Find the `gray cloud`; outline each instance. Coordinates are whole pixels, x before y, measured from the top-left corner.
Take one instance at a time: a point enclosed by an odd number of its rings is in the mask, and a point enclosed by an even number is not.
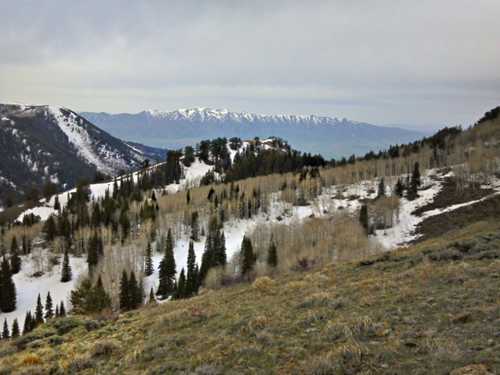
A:
[[[61,104],[80,110],[99,110],[116,112],[137,111],[146,108],[172,109],[177,107],[210,106],[267,113],[317,113],[380,123],[395,123],[418,127],[442,124],[468,124],[490,107],[500,104],[500,30],[497,25],[500,14],[500,3],[496,0],[347,1],[147,1],[141,2],[111,1],[72,2],[55,0],[36,3],[29,1],[3,1],[0,5],[0,101],[11,101]]]

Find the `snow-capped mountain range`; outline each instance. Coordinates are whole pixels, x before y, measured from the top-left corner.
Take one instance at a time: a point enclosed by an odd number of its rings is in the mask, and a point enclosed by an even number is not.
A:
[[[93,180],[97,171],[111,176],[140,167],[146,158],[155,161],[162,159],[158,150],[148,148],[138,144],[129,144],[116,138],[101,130],[79,115],[67,108],[55,106],[36,106],[12,104],[0,104],[0,198],[4,198],[10,194],[18,196],[27,192],[33,187],[41,188],[47,181],[63,187],[71,187],[81,178]]]
[[[327,158],[348,156],[352,154],[363,154],[369,151],[385,148],[392,144],[406,143],[423,137],[422,133],[405,129],[372,125],[365,123],[331,117],[310,115],[305,116],[295,115],[262,115],[244,112],[232,112],[226,109],[203,108],[180,109],[172,111],[146,110],[135,114],[123,113],[118,114],[86,112],[80,113],[88,120],[117,137],[159,147],[176,148],[194,144],[203,139],[212,139],[218,137],[238,137],[244,139],[275,136],[285,139],[295,148],[309,153],[320,153]]]
[[[257,114],[246,112],[232,112],[227,109],[215,109],[204,107],[186,109],[185,108],[172,111],[148,110],[141,112],[154,118],[158,118],[175,121],[178,120],[194,122],[202,121],[207,122],[217,122],[222,123],[226,121],[233,121],[243,123],[262,122],[272,124],[288,124],[319,125],[339,125],[345,123],[356,124],[358,123],[344,119],[340,120],[336,118],[322,116],[310,115],[306,116],[302,115],[288,115],[284,114],[274,115]]]

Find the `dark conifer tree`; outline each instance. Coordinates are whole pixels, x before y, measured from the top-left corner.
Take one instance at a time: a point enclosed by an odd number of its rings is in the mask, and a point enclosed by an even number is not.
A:
[[[191,215],[191,239],[194,241],[198,241],[199,239],[199,216],[197,211],[193,211]]]
[[[46,320],[51,319],[54,315],[52,298],[51,297],[50,293],[49,291],[46,298],[45,309],[45,318]]]
[[[415,161],[413,173],[412,174],[407,196],[409,200],[412,200],[418,197],[418,188],[421,184],[421,178],[419,168],[419,163]]]
[[[399,177],[395,186],[394,191],[397,196],[401,197],[403,196],[404,188],[403,184],[400,178]]]
[[[66,312],[65,308],[64,303],[65,302],[61,301],[59,309],[59,315],[60,317],[64,317],[66,316]]]
[[[59,211],[60,211],[61,208],[58,196],[56,195],[54,199],[54,207],[53,205],[54,210]]]
[[[131,301],[130,306],[131,309],[135,309],[141,306],[143,302],[143,296],[142,283],[138,282],[136,278],[134,270],[133,272],[132,270],[129,281],[129,285],[130,301]]]
[[[253,247],[251,241],[248,237],[244,236],[242,241],[241,250],[241,274],[245,276],[249,275],[249,274],[253,269],[256,262],[256,256],[253,251]]]
[[[59,305],[56,304],[55,311],[55,318],[61,317],[60,316],[59,309]]]
[[[68,250],[66,249],[65,248],[62,267],[61,276],[61,282],[68,282],[72,280],[72,273],[69,258]]]
[[[16,317],[13,321],[11,335],[12,338],[16,338],[19,337],[20,333],[20,330],[17,318]]]
[[[126,311],[130,309],[131,307],[130,292],[129,279],[126,271],[124,270],[123,269],[120,285],[120,289],[119,300],[120,308],[122,311]]]
[[[31,312],[29,311],[28,311],[25,316],[25,318],[23,327],[23,334],[26,334],[32,330],[33,323],[32,320]]]
[[[7,319],[4,320],[4,321],[2,333],[2,339],[5,340],[9,339],[10,337],[9,327],[8,326]]]
[[[152,257],[152,253],[151,244],[148,242],[146,249],[145,256],[145,275],[147,276],[151,276],[154,272]]]
[[[43,307],[40,294],[38,294],[37,303],[35,311],[35,325],[37,326],[44,323],[44,314]]]
[[[175,259],[173,253],[173,248],[174,246],[172,236],[170,229],[169,230],[167,236],[165,249],[165,253],[164,257],[160,263],[159,270],[159,287],[157,293],[162,299],[166,298],[171,295],[175,292],[174,281],[175,283],[176,268]]]
[[[0,273],[0,311],[5,312],[13,312],[16,308],[17,297],[16,296],[16,289],[15,285],[13,281],[9,263],[5,257],[4,257],[1,264]]]
[[[377,196],[377,198],[384,197],[385,195],[385,185],[384,178],[382,177],[379,182]]]
[[[186,295],[189,296],[196,294],[197,286],[197,282],[198,276],[196,273],[196,256],[194,250],[194,243],[190,240],[189,246],[187,262],[187,268],[186,291]]]
[[[359,220],[361,224],[367,233],[369,232],[369,225],[368,208],[366,204],[363,204],[361,207],[359,216]]]
[[[10,262],[10,266],[12,274],[17,274],[21,269],[21,263],[22,263],[21,259],[19,255],[19,250],[16,244],[16,247],[12,248],[11,249]]]
[[[43,231],[45,234],[47,241],[53,241],[57,233],[56,223],[52,214],[46,221],[43,228]]]
[[[267,265],[272,268],[276,268],[278,263],[278,261],[277,248],[275,243],[271,238],[271,240],[268,251],[267,261]]]
[[[106,292],[103,285],[102,280],[99,274],[96,284],[91,291],[91,299],[90,297],[91,302],[89,308],[90,312],[91,311],[99,312],[103,310],[111,307],[111,300],[109,296]]]
[[[87,261],[90,273],[95,267],[98,263],[100,259],[103,254],[103,250],[104,246],[101,238],[97,231],[94,231],[93,235],[89,239],[87,255]]]
[[[186,279],[185,275],[184,268],[182,268],[177,285],[177,289],[175,294],[175,298],[178,299],[186,298]]]

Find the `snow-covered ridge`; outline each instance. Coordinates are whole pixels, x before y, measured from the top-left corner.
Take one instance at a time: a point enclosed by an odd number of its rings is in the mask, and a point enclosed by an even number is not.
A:
[[[310,115],[296,115],[282,114],[272,115],[258,114],[246,112],[232,112],[227,109],[215,109],[203,107],[196,108],[184,108],[171,111],[149,110],[143,111],[142,114],[155,118],[167,120],[177,121],[181,120],[191,122],[225,122],[229,121],[245,123],[250,123],[257,122],[273,124],[304,124],[327,125],[357,124],[359,123],[345,119],[340,120],[334,117]]]
[[[68,138],[69,142],[74,146],[80,156],[89,163],[95,165],[97,169],[105,173],[112,174],[118,169],[127,169],[129,166],[121,152],[112,148],[105,144],[97,145],[95,141],[83,126],[83,119],[70,110],[57,106],[48,106],[49,113],[56,119],[56,123]],[[139,159],[143,158],[143,154],[137,150],[133,149],[129,146]]]

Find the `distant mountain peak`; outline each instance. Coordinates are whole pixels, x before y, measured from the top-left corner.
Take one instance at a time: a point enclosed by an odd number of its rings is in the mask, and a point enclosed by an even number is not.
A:
[[[165,111],[154,109],[146,110],[138,114],[144,114],[153,118],[178,121],[183,120],[191,122],[201,122],[205,121],[216,122],[228,121],[239,122],[261,122],[278,124],[279,123],[318,124],[316,125],[337,125],[345,123],[354,124],[359,124],[358,122],[352,121],[345,118],[340,120],[336,117],[321,116],[313,115],[278,114],[259,114],[247,112],[236,112],[225,109],[216,109],[208,107],[195,107],[191,108],[182,108],[170,111]]]

